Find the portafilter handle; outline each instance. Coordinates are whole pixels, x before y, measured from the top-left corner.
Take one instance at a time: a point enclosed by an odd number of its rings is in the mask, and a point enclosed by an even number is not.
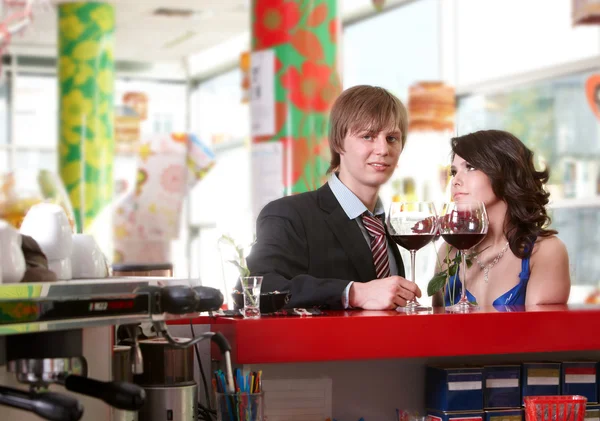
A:
[[[160,303],[161,312],[178,315],[192,313],[196,312],[199,304],[199,298],[196,292],[188,286],[178,285],[174,285],[170,286],[165,286],[161,288]]]
[[[196,309],[197,312],[218,311],[222,306],[224,301],[224,297],[221,291],[215,288],[203,286],[196,286],[192,288],[196,294],[198,298],[198,303]]]
[[[67,375],[58,379],[58,383],[64,385],[67,390],[100,399],[114,408],[131,411],[136,411],[140,409],[145,401],[145,393],[144,389],[137,385],[130,383],[117,381],[105,382],[77,375]]]
[[[50,421],[76,421],[80,420],[83,414],[83,408],[79,402],[73,397],[56,393],[50,392],[43,393],[29,392],[3,386],[0,386],[0,404],[31,412],[41,417]]]

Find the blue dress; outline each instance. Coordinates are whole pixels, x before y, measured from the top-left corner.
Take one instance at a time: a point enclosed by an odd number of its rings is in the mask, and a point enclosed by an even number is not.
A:
[[[506,311],[514,310],[525,305],[527,284],[530,277],[530,255],[522,260],[522,267],[519,276],[519,283],[514,287],[496,299],[492,305],[498,309]],[[448,284],[445,290],[445,305],[449,306],[457,303],[460,299],[462,291],[462,285],[458,272],[455,275],[450,277]],[[467,299],[472,302],[476,302],[475,298],[467,289],[466,293]],[[450,291],[454,290],[454,298],[453,303],[451,300]]]

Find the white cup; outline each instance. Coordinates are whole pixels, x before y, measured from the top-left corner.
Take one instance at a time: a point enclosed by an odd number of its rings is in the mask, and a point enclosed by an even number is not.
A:
[[[5,283],[17,283],[22,280],[26,269],[26,262],[21,248],[22,242],[21,236],[17,230],[4,220],[0,220],[0,263],[1,281]]]
[[[72,251],[72,230],[66,214],[60,205],[49,203],[40,203],[31,207],[27,213],[23,221],[20,229],[21,233],[31,236],[38,244],[48,260],[58,260],[70,258]]]
[[[73,234],[73,249],[71,257],[72,271],[72,279],[105,278],[108,276],[108,268],[106,260],[100,248],[92,235],[88,234]]]
[[[54,272],[58,280],[68,280],[72,279],[72,267],[70,258],[63,259],[48,260],[48,269],[53,272]]]

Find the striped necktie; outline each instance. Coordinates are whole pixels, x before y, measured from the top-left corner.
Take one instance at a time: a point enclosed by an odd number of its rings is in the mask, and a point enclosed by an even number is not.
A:
[[[381,279],[391,276],[387,251],[387,245],[384,226],[381,220],[377,217],[373,217],[365,213],[362,216],[362,220],[363,224],[370,236],[370,242],[377,279]]]

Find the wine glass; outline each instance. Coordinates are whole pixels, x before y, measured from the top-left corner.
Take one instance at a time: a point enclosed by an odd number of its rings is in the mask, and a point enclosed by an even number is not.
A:
[[[411,257],[411,274],[410,281],[415,282],[415,269],[416,251],[420,249],[433,240],[437,231],[437,216],[434,204],[431,202],[393,202],[390,207],[386,220],[387,229],[390,236],[398,245],[410,251]],[[398,311],[412,312],[427,311],[432,311],[431,307],[423,306],[414,299],[407,302],[406,307],[399,307]]]
[[[467,273],[466,252],[481,242],[487,234],[489,223],[485,206],[482,202],[475,201],[473,202],[454,202],[446,204],[444,206],[440,220],[440,234],[447,243],[460,251],[462,261],[461,265],[463,269],[461,295],[460,301],[448,308],[449,311],[456,312],[468,312],[478,308],[476,304],[469,302],[466,296],[467,286],[466,271]],[[455,276],[458,276],[458,270]]]

